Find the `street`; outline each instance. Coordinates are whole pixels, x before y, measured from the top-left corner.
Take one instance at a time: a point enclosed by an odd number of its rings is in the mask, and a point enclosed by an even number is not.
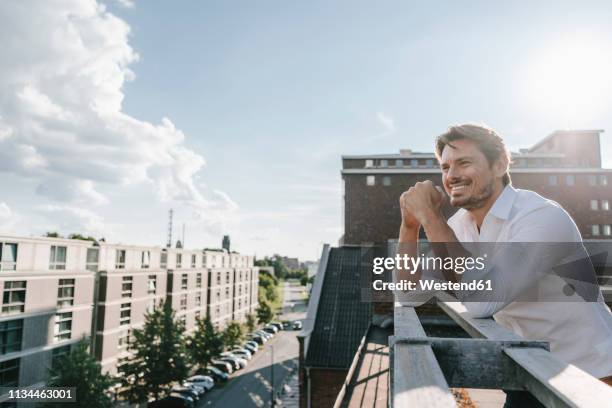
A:
[[[271,396],[271,381],[273,369],[274,386],[276,393],[280,392],[282,386],[289,374],[297,368],[297,361],[299,348],[297,338],[298,330],[282,330],[269,341],[263,345],[249,363],[246,368],[234,373],[225,385],[214,389],[203,398],[197,407],[263,407],[270,406]],[[296,280],[286,284],[284,288],[284,295],[283,314],[276,320],[299,320],[304,318],[307,305],[304,299],[304,289]],[[272,357],[274,362],[272,366]]]

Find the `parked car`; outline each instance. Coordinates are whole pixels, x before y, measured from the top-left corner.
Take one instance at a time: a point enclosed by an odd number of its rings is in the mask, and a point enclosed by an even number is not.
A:
[[[173,386],[171,391],[172,393],[176,393],[187,396],[187,397],[191,398],[194,402],[198,401],[199,397],[198,392],[191,388],[192,387],[187,387],[180,385],[177,385]]]
[[[252,341],[253,341],[257,343],[260,345],[262,345],[267,341],[264,337],[260,335],[254,334],[255,335],[251,336]]]
[[[155,408],[194,408],[195,406],[193,399],[178,393],[171,393],[170,395],[160,400],[155,401],[148,403],[148,407]]]
[[[283,324],[280,322],[274,322],[270,323],[270,324],[278,328],[279,331],[284,329]]]
[[[228,352],[221,353],[221,360],[231,360],[237,368],[235,369],[240,369],[245,368],[247,364],[247,360],[239,357],[229,352]]]
[[[234,371],[234,365],[226,361],[223,361],[219,359],[211,361],[212,366],[216,368],[229,375],[230,374]]]
[[[241,358],[248,360],[246,361],[251,360],[252,356],[251,352],[249,350],[245,349],[234,349],[230,351],[233,354]]]
[[[188,378],[187,381],[196,385],[200,387],[204,388],[205,391],[209,391],[213,388],[215,383],[212,377],[204,375],[195,375]]]
[[[199,398],[200,398],[204,395],[207,390],[203,385],[199,384],[189,381],[184,381],[182,384],[183,387],[185,387],[189,388],[193,390],[197,393],[198,397]]]
[[[255,333],[262,336],[268,340],[272,338],[273,337],[273,333],[268,332],[263,330],[259,330],[255,332]]]
[[[247,342],[243,344],[243,348],[244,348],[250,351],[252,355],[258,351],[258,344],[254,341],[247,341]]]
[[[276,334],[279,330],[280,329],[276,326],[272,324],[267,324],[267,325],[263,327],[265,328],[262,330],[270,332],[269,331],[271,330],[271,333]]]
[[[283,329],[284,330],[288,330],[292,328],[292,322],[286,321],[282,323]]]
[[[296,330],[301,330],[302,328],[302,322],[300,321],[295,321],[293,324],[293,329]]]
[[[206,369],[201,370],[201,374],[203,375],[212,377],[215,382],[224,382],[228,381],[229,377],[230,376],[226,373],[211,365],[210,365],[205,368]]]

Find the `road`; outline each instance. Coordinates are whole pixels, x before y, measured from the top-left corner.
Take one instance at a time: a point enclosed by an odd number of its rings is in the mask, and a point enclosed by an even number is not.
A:
[[[249,363],[246,368],[233,374],[228,382],[223,386],[215,389],[204,397],[197,407],[263,407],[270,406],[271,396],[271,377],[273,368],[275,391],[279,392],[283,383],[291,372],[296,369],[299,348],[296,336],[299,331],[288,330],[279,332],[274,338],[264,344]],[[279,320],[299,320],[305,316],[306,306],[303,293],[305,289],[296,282],[284,286],[284,295],[283,314]],[[272,366],[272,357],[275,362]]]

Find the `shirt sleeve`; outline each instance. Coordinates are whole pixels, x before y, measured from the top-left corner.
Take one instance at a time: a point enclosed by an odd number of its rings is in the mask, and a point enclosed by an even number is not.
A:
[[[538,284],[546,274],[551,274],[555,267],[573,258],[578,259],[588,257],[582,244],[579,232],[571,217],[561,208],[556,206],[547,206],[529,212],[514,222],[509,233],[509,239],[505,242],[497,245],[497,250],[489,260],[483,276],[477,278],[491,281],[492,291],[476,291],[460,298],[472,317],[490,317],[510,303],[524,299],[533,301],[537,298]],[[464,277],[468,280],[476,278],[475,274],[468,274]]]

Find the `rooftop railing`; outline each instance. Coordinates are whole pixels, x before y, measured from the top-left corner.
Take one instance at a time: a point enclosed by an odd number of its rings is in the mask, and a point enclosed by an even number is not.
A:
[[[389,402],[391,407],[457,407],[450,387],[514,390],[528,391],[546,407],[601,407],[612,402],[612,388],[575,366],[561,361],[551,354],[546,342],[527,341],[498,324],[491,318],[471,318],[462,304],[438,297],[438,306],[473,338],[436,338],[427,336],[414,308],[395,304],[394,335],[390,338],[391,360],[391,376]]]

